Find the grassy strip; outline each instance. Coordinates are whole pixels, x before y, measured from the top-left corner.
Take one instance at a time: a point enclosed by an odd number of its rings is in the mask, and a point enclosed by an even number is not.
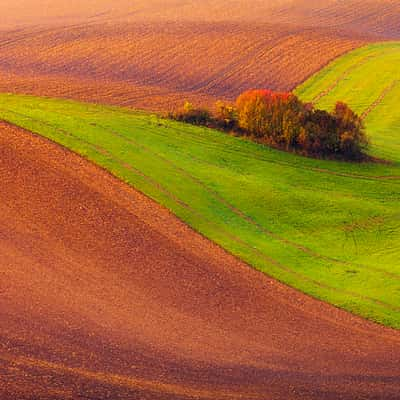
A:
[[[372,154],[378,157],[400,163],[400,115],[398,111],[400,95],[400,46],[400,42],[390,42],[369,45],[351,52],[336,60],[304,83],[296,90],[296,94],[305,101],[315,101],[317,107],[328,110],[332,109],[336,101],[341,100],[349,104],[355,111],[364,116],[368,131],[373,143]]]
[[[1,95],[0,100],[0,117],[45,136],[79,153],[108,169],[117,176],[139,189],[170,209],[188,224],[257,268],[305,292],[376,321],[400,328],[400,268],[398,264],[400,231],[398,204],[400,200],[400,180],[380,178],[400,175],[400,168],[396,165],[345,164],[336,162],[307,159],[267,148],[211,130],[159,120],[156,116],[116,108],[24,96]]]

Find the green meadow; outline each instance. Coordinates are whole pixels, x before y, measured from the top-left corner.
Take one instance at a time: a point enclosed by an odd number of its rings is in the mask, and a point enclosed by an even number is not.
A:
[[[398,110],[393,111],[392,120],[381,126],[372,112],[367,123],[376,142],[373,152],[390,155],[394,163],[351,163],[310,159],[279,151],[213,130],[162,119],[155,115],[119,108],[61,100],[4,94],[0,98],[0,118],[39,134],[69,148],[101,166],[163,205],[192,227],[259,270],[308,294],[362,316],[389,326],[400,328],[400,187],[399,142],[391,129],[398,127]],[[358,99],[360,104],[379,93],[379,86],[374,93]],[[301,96],[310,97],[312,92],[303,87]],[[326,71],[325,78],[335,80],[332,71]],[[338,60],[339,67],[345,69],[348,62]],[[323,88],[316,79],[310,86]]]
[[[400,42],[388,42],[369,45],[351,52],[333,62],[296,89],[296,93],[302,100],[314,102],[318,108],[331,110],[337,100],[345,101],[360,115],[364,116],[368,134],[371,139],[372,147],[371,151],[372,155],[400,163]]]

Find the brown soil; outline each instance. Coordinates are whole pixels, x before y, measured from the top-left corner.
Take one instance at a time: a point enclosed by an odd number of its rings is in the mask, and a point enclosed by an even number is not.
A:
[[[242,399],[397,399],[400,388],[400,333],[367,322],[303,295],[253,270],[194,232],[157,204],[88,162],[50,142],[5,124],[0,125],[0,255],[0,399],[5,399]]]
[[[164,22],[155,23],[135,22],[137,23],[85,24],[71,27],[33,28],[4,32],[0,36],[0,91],[66,97],[160,110],[170,110],[186,100],[205,105],[213,104],[219,98],[232,100],[246,89],[262,87],[279,90],[290,90],[331,60],[342,54],[363,44],[367,40],[358,35],[339,33],[330,29],[301,28],[283,25],[254,23]]]
[[[394,0],[294,0],[253,0],[250,7],[248,0],[181,0],[177,1],[149,0],[40,0],[20,0],[16,2],[0,1],[0,91],[44,95],[131,106],[153,110],[170,111],[188,100],[198,105],[211,106],[218,98],[232,100],[243,91],[252,88],[267,88],[275,90],[291,90],[333,59],[371,40],[399,39],[400,35],[400,0]]]
[[[24,25],[63,24],[95,22],[132,21],[181,21],[222,22],[229,21],[240,22],[247,21],[267,23],[282,23],[301,26],[318,27],[330,27],[378,35],[396,37],[400,36],[400,4],[399,0],[267,0],[252,0],[251,4],[246,0],[182,0],[176,1],[154,0],[56,0],[19,0],[15,2],[6,1],[0,2],[0,23],[2,27],[8,28]]]

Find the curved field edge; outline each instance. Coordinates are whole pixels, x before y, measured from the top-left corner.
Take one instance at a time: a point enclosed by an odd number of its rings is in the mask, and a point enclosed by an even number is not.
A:
[[[109,24],[96,24],[92,22],[70,26],[26,28],[18,31],[5,31],[0,37],[0,91],[66,98],[154,110],[169,111],[181,106],[184,98],[198,105],[213,105],[217,99],[233,99],[244,90],[255,87],[267,87],[278,90],[290,90],[331,60],[348,51],[366,43],[369,39],[338,32],[334,29],[314,29],[272,24],[243,22],[217,23],[195,21],[117,23]],[[308,63],[298,63],[297,60],[306,58]]]
[[[93,161],[165,206],[192,227],[256,268],[308,294],[362,316],[395,328],[400,328],[400,269],[398,265],[400,229],[398,207],[400,199],[400,172],[397,165],[366,164],[346,164],[337,162],[312,160],[277,151],[211,130],[161,120],[157,116],[117,108],[26,96],[2,95],[0,99],[0,118],[46,137]]]
[[[400,42],[385,42],[367,45],[338,58],[302,84],[296,89],[296,93],[301,99],[312,102],[319,108],[330,110],[338,100],[345,101],[363,118],[372,143],[371,154],[398,164],[400,160],[400,115],[398,111],[400,94]]]

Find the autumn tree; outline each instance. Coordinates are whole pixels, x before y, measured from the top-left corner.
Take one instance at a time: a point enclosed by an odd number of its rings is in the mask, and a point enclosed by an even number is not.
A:
[[[362,119],[343,102],[338,102],[332,113],[314,108],[312,104],[305,103],[292,93],[280,93],[267,90],[251,90],[245,92],[238,97],[235,107],[222,102],[216,103],[214,116],[205,109],[196,109],[189,103],[185,103],[183,111],[175,115],[176,119],[194,124],[204,125],[230,131],[234,130],[240,134],[250,136],[256,140],[287,150],[295,150],[306,155],[337,157],[348,159],[361,159],[368,146],[368,139],[365,133]]]
[[[258,138],[264,138],[271,142],[278,144],[293,144],[295,137],[299,134],[300,120],[300,113],[303,107],[295,95],[288,93],[279,93],[266,90],[252,90],[244,93],[238,98],[236,103],[238,115],[238,123],[241,128]]]

